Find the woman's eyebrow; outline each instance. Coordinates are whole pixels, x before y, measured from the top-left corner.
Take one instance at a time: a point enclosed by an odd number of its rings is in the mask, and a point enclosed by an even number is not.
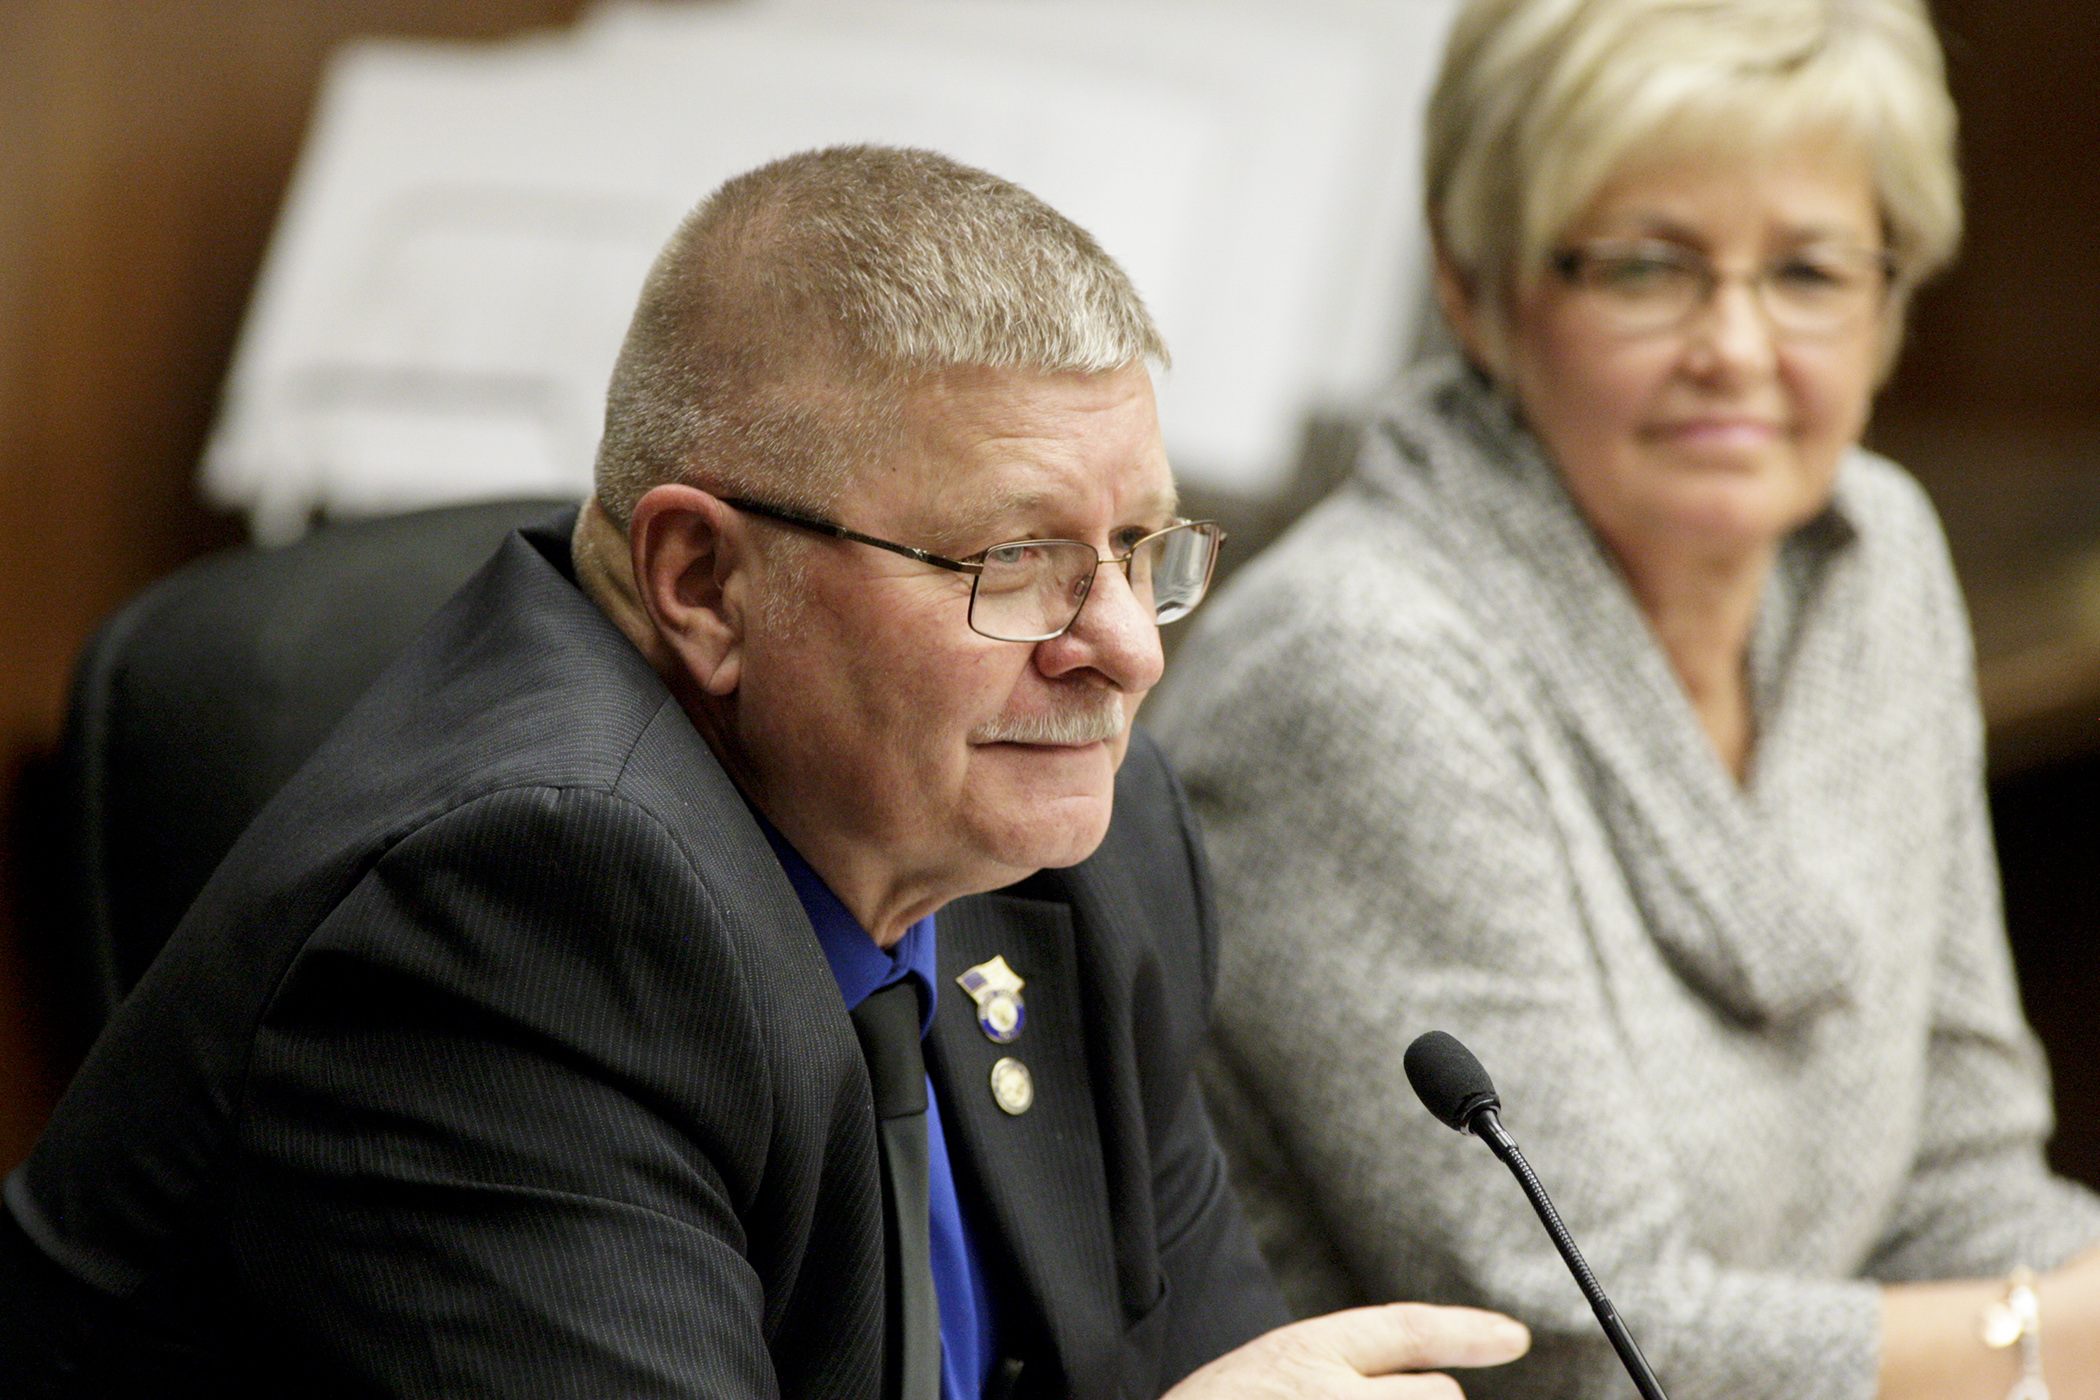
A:
[[[1698,249],[1704,249],[1710,241],[1705,233],[1673,215],[1658,210],[1629,210],[1607,222],[1597,237],[1667,242]],[[1829,242],[1858,244],[1878,240],[1879,229],[1863,230],[1841,219],[1836,222],[1812,218],[1796,223],[1781,224],[1771,230],[1779,243],[1790,246]]]

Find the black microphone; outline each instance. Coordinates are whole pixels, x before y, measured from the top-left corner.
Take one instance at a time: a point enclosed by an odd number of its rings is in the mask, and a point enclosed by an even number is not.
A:
[[[1590,1304],[1602,1328],[1644,1400],[1668,1399],[1626,1326],[1594,1276],[1524,1156],[1499,1121],[1499,1098],[1483,1065],[1459,1040],[1443,1031],[1430,1031],[1417,1038],[1405,1052],[1404,1067],[1410,1084],[1426,1108],[1448,1127],[1480,1137],[1514,1174]]]

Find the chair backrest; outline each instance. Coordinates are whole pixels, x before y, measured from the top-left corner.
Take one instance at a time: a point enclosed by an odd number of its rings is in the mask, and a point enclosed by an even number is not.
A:
[[[92,640],[76,668],[65,740],[64,766],[71,826],[67,882],[91,1015],[105,1017],[135,983],[233,841],[430,615],[488,557],[509,530],[552,513],[562,502],[515,500],[438,509],[321,529],[282,549],[237,548],[206,557],[157,582],[115,612]]]

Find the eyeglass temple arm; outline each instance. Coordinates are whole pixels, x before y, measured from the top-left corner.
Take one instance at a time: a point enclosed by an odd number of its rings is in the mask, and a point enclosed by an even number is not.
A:
[[[832,522],[741,498],[722,497],[723,502],[736,509],[833,537],[882,549],[946,570],[974,575],[982,573],[983,565],[956,560],[903,544],[866,535]]]
[[[723,502],[736,509],[840,539],[880,548],[946,570],[980,576],[985,566],[981,563],[961,561],[903,544],[866,535],[830,521],[743,498],[722,497]],[[1195,526],[1208,526],[1214,539],[1213,551],[1223,543],[1227,533],[1213,521],[1181,520],[1132,544],[1130,550],[1119,556],[1097,556],[1096,571],[1104,564],[1119,564],[1126,572],[1137,550],[1150,540],[1179,529]]]

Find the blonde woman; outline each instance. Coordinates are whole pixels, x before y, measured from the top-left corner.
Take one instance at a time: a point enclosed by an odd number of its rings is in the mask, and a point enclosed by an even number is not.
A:
[[[1675,1400],[1995,1400],[2042,1374],[2058,1398],[2100,1395],[2100,1202],[2046,1170],[2047,1076],[2020,1011],[1999,915],[1965,618],[1932,510],[1906,475],[1857,446],[1914,288],[1948,259],[1960,233],[1953,116],[1929,19],[1915,0],[1473,0],[1460,14],[1429,116],[1427,185],[1443,308],[1465,355],[1412,376],[1372,434],[1355,477],[1225,590],[1154,708],[1211,835],[1225,918],[1214,1107],[1266,1247],[1301,1310],[1407,1295],[1496,1306],[1534,1327],[1529,1359],[1467,1381],[1475,1396],[1621,1396],[1628,1382],[1502,1166],[1421,1113],[1398,1070],[1410,1037],[1440,1027],[1471,1043],[1498,1081],[1515,1132]]]

